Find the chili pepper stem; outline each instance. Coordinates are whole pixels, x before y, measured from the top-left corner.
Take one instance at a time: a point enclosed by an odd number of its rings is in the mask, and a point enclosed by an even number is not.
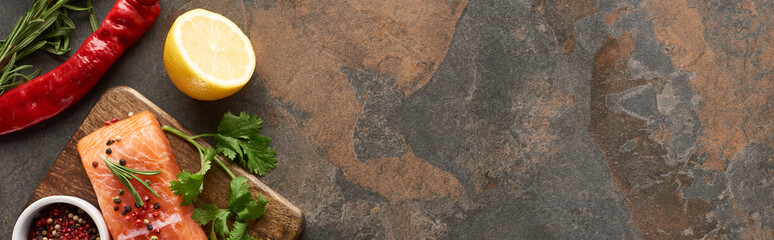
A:
[[[203,151],[204,147],[193,139],[206,136],[214,136],[214,134],[204,134],[196,135],[192,137],[174,128],[167,125],[162,125],[162,129],[184,139],[196,147],[200,154],[200,157],[203,157]],[[232,179],[237,178],[234,174],[219,158],[215,157],[214,160]]]

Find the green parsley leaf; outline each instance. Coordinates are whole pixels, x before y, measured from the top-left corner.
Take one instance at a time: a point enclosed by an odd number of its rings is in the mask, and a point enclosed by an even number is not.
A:
[[[217,150],[233,161],[245,168],[250,172],[262,176],[276,168],[277,160],[273,157],[277,154],[268,146],[272,140],[267,137],[258,135],[262,127],[262,120],[255,115],[251,115],[247,112],[242,112],[238,117],[230,113],[225,113],[218,127],[219,133],[214,136],[215,137]]]
[[[248,157],[248,160],[246,164],[247,168],[254,174],[262,176],[269,172],[277,167],[275,163],[278,161],[274,157],[277,153],[267,146],[271,141],[268,137],[262,136],[258,136],[254,139],[246,143],[251,147],[244,149],[244,151]]]
[[[265,206],[268,202],[263,195],[259,195],[257,199],[253,199],[249,190],[249,185],[246,178],[240,176],[232,180],[230,184],[230,191],[228,205],[229,209],[237,215],[236,218],[237,221],[246,221],[255,219],[261,216],[265,213]]]
[[[184,169],[177,175],[177,179],[172,181],[169,188],[175,195],[182,196],[182,200],[181,204],[184,206],[190,205],[191,203],[196,201],[199,194],[203,188],[203,182],[204,174],[192,174]]]
[[[237,221],[247,221],[256,219],[260,217],[265,214],[265,207],[268,202],[263,195],[259,194],[258,198],[252,199],[248,202],[244,208],[237,212],[237,218],[236,216]]]
[[[204,157],[202,157],[201,162],[201,166],[200,171],[196,173],[199,174],[203,175],[210,169],[212,161],[217,153],[217,152],[214,148],[210,147],[208,147],[204,152]]]
[[[201,160],[201,168],[195,175],[185,170],[181,171],[177,176],[176,180],[171,181],[169,189],[176,195],[183,197],[181,204],[185,206],[189,205],[197,200],[199,195],[203,189],[203,180],[206,173],[211,167],[211,162],[216,154],[216,150],[210,147],[205,150]]]
[[[212,225],[214,232],[218,234],[221,238],[225,238],[226,234],[230,232],[228,228],[227,222],[230,216],[231,216],[231,212],[227,209],[220,209],[215,206],[211,204],[205,204],[193,210],[192,218],[200,225],[205,225],[211,222],[213,223]]]
[[[228,206],[230,210],[237,213],[241,209],[245,207],[251,198],[251,194],[249,190],[249,186],[245,177],[240,176],[233,179],[230,183],[229,195]]]
[[[249,112],[241,112],[238,117],[234,115],[228,112],[223,116],[218,126],[218,132],[223,135],[238,138],[248,139],[252,136],[257,134],[261,129],[262,127],[262,119],[258,118],[257,115],[250,115]]]
[[[242,156],[243,154],[242,149],[239,144],[239,140],[235,138],[223,136],[223,135],[218,134],[215,135],[217,151],[221,153],[227,157],[232,160],[237,159],[237,156]]]
[[[254,240],[256,239],[248,235],[246,229],[247,231],[248,224],[245,222],[238,221],[233,223],[233,229],[232,229],[229,237],[228,240]]]

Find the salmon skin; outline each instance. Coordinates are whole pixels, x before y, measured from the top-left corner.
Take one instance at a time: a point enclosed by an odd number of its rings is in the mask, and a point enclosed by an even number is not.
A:
[[[162,239],[207,239],[205,232],[192,218],[193,206],[181,207],[181,198],[173,194],[169,189],[170,183],[180,171],[169,143],[159,123],[151,113],[146,111],[135,115],[129,118],[101,128],[81,139],[77,145],[83,166],[97,195],[98,203],[113,239],[150,239],[152,235]],[[144,202],[146,208],[136,208],[133,196],[115,177],[102,160],[103,155],[117,164],[123,158],[126,162],[126,167],[142,171],[152,171],[161,170],[159,174],[150,176],[136,175],[143,180],[150,179],[150,185],[161,197],[157,197],[135,180],[129,180]],[[149,220],[153,230],[141,221],[145,219]],[[126,215],[122,214],[127,207],[132,209]],[[120,197],[120,203],[116,204],[113,198]],[[149,201],[144,201],[145,196],[149,197]],[[119,195],[121,188],[125,193]],[[158,203],[158,210],[153,206]],[[152,215],[158,211],[157,217]]]

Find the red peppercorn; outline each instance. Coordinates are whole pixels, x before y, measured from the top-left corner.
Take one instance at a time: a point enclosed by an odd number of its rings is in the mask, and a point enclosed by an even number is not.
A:
[[[96,168],[98,165],[99,164],[95,161],[93,161],[92,164],[93,168]]]
[[[128,222],[131,218],[130,216],[125,216],[124,219],[124,221]]]
[[[159,212],[153,212],[152,215],[154,217],[158,217],[160,215]]]
[[[150,197],[147,195],[144,196],[144,201],[148,202],[149,200],[150,202]]]
[[[105,121],[104,123],[106,126],[111,124],[111,122],[109,121]]]
[[[155,228],[153,231],[156,233],[160,233],[160,228]]]
[[[138,225],[141,225],[142,224],[142,220],[138,219],[134,222]]]
[[[112,123],[114,123],[118,121],[118,119],[116,118],[114,118],[109,121]]]

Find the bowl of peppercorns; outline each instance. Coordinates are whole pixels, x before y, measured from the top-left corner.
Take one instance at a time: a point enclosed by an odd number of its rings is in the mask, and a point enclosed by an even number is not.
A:
[[[20,215],[15,224],[13,232],[13,240],[46,240],[69,239],[110,240],[108,229],[100,211],[93,205],[82,199],[70,196],[51,196],[40,199],[28,206]]]

